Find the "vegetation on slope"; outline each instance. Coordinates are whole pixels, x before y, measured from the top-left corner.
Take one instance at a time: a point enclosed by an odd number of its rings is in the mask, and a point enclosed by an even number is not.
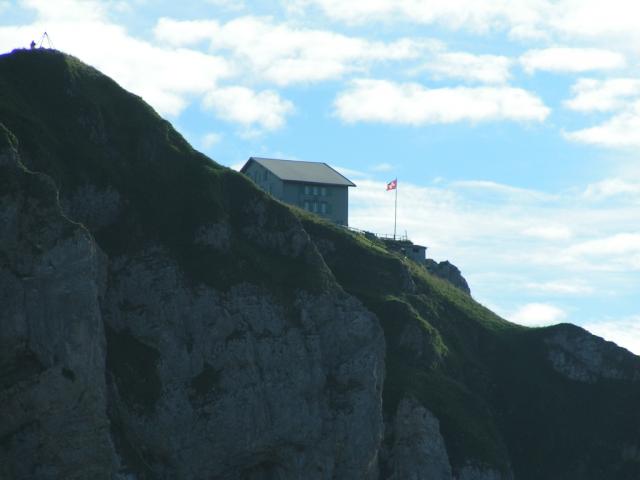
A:
[[[203,226],[226,224],[232,233],[241,231],[256,220],[250,216],[252,207],[259,203],[267,206],[261,227],[264,231],[287,231],[296,221],[286,207],[276,202],[262,202],[266,195],[243,176],[217,164],[193,149],[173,128],[138,97],[125,91],[109,78],[73,57],[51,50],[16,50],[0,57],[0,120],[17,139],[21,156],[32,170],[45,172],[53,178],[63,195],[71,196],[84,185],[95,185],[118,192],[121,202],[118,221],[91,230],[100,246],[111,255],[138,251],[153,241],[170,250],[195,282],[202,282],[224,289],[244,280],[283,292],[296,285],[314,289],[326,284],[326,273],[316,264],[307,264],[304,255],[294,261],[274,248],[258,248],[241,235],[235,235],[229,243],[230,251],[216,251],[198,244],[194,239]]]
[[[385,415],[392,415],[399,400],[408,395],[417,398],[438,417],[452,464],[459,469],[468,461],[505,470],[510,466],[517,479],[555,478],[560,479],[631,479],[640,476],[640,408],[640,385],[626,381],[601,379],[588,383],[572,380],[554,370],[549,360],[545,339],[556,330],[570,328],[585,334],[579,328],[566,325],[537,329],[525,328],[503,320],[448,283],[431,275],[422,267],[391,252],[387,252],[359,235],[328,224],[310,215],[301,213],[305,228],[322,248],[323,256],[341,285],[364,302],[381,319],[387,343],[387,372],[384,391]],[[408,339],[415,337],[418,330],[423,332],[423,349],[412,346]]]

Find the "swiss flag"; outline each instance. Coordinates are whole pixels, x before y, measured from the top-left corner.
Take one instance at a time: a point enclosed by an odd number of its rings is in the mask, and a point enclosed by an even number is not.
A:
[[[386,189],[387,191],[396,189],[397,187],[397,179],[395,179],[393,180],[387,184]]]

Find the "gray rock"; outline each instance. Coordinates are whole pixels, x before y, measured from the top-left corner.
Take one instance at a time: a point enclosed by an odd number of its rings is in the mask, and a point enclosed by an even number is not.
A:
[[[640,358],[629,354],[626,350],[622,349],[613,343],[596,336],[581,328],[570,324],[562,324],[547,329],[545,343],[548,347],[547,356],[553,368],[570,379],[583,382],[592,383],[601,378],[636,382],[640,381]]]
[[[224,294],[203,286],[194,291],[182,277],[181,272],[161,248],[150,249],[135,259],[119,258],[112,260],[109,289],[105,304],[110,373],[112,381],[112,411],[120,432],[116,443],[128,469],[139,463],[155,478],[200,478],[203,471],[216,478],[259,478],[263,475],[276,475],[280,478],[375,478],[377,471],[376,458],[382,432],[381,403],[384,340],[376,319],[354,299],[339,291],[318,295],[299,292],[293,305],[285,306],[261,288],[246,284],[236,286]],[[144,356],[146,371],[155,370],[148,389],[132,389],[126,374]],[[126,342],[139,353],[135,357],[121,347]],[[135,444],[145,445],[145,450],[135,448]]]
[[[231,230],[228,224],[224,222],[222,222],[200,227],[196,232],[195,241],[196,244],[212,248],[217,251],[224,253],[229,253],[231,244]]]
[[[106,413],[106,388],[104,376],[105,345],[99,299],[102,294],[104,259],[86,229],[69,221],[62,215],[51,180],[43,175],[28,172],[19,161],[16,151],[0,152],[0,177],[9,180],[0,191],[0,323],[0,434],[3,446],[0,450],[0,477],[17,479],[108,478],[113,469],[115,456],[109,433],[109,423]]]
[[[121,212],[122,206],[120,195],[117,191],[110,187],[100,189],[90,184],[86,184],[77,188],[69,195],[62,197],[62,209],[67,217],[86,226],[91,231],[95,231],[110,225],[116,221]]]
[[[392,426],[392,444],[387,462],[388,480],[452,480],[452,472],[443,438],[440,432],[438,420],[431,412],[415,400],[411,398],[405,398],[399,403]]]
[[[437,262],[432,259],[426,259],[424,264],[427,270],[432,274],[450,283],[454,286],[468,295],[472,295],[468,284],[466,280],[462,275],[459,269],[448,261]]]

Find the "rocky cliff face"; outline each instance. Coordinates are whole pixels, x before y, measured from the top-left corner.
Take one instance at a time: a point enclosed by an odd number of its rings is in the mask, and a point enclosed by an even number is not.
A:
[[[0,212],[3,267],[0,277],[3,295],[2,366],[2,431],[5,478],[106,478],[117,472],[151,478],[216,478],[376,478],[377,451],[382,433],[381,401],[384,341],[378,321],[355,299],[335,285],[318,294],[295,290],[290,304],[257,285],[239,284],[223,292],[189,282],[174,259],[160,246],[148,246],[133,256],[121,255],[110,258],[100,251],[86,228],[62,214],[55,185],[48,176],[27,171],[13,146],[5,147],[0,156],[4,185]],[[68,213],[86,210],[93,226],[109,222],[87,206],[104,204],[104,194],[87,185],[64,201]],[[298,231],[280,237],[267,230],[253,233],[257,242],[274,244],[291,255],[313,249],[310,240],[298,224]]]
[[[0,302],[2,306],[0,340],[0,437],[2,441],[0,472],[1,478],[106,478],[113,470],[114,452],[106,414],[107,392],[104,373],[106,348],[100,300],[105,291],[105,259],[84,227],[71,221],[63,215],[57,202],[57,193],[50,177],[27,171],[20,162],[16,151],[8,145],[7,131],[0,131],[4,145],[0,150],[0,255]]]
[[[146,105],[91,68],[54,51],[23,51],[0,57],[0,427],[0,478],[107,478],[350,479],[355,478],[472,480],[561,478],[566,479],[637,479],[640,472],[639,358],[572,326],[528,330],[500,319],[449,284],[433,278],[425,269],[358,236],[277,203],[240,176],[196,152]]]
[[[459,269],[448,261],[437,262],[432,259],[425,259],[425,268],[432,274],[447,281],[460,290],[469,295],[472,293],[466,280],[462,275]]]
[[[115,438],[127,466],[139,465],[153,478],[201,478],[203,471],[215,478],[374,478],[375,462],[381,431],[381,392],[383,376],[383,336],[373,316],[356,300],[337,290],[316,296],[298,290],[292,305],[285,305],[264,289],[244,283],[222,292],[207,287],[192,288],[166,253],[157,247],[134,259],[118,257],[112,261],[109,276],[111,284],[104,303],[111,416],[117,427]]]

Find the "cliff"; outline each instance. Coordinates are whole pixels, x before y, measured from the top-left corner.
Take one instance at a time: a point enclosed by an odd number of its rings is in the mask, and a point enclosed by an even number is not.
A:
[[[37,50],[0,55],[0,478],[239,478],[540,479],[636,479],[640,473],[640,358],[573,325],[529,329],[506,322],[424,268],[356,234],[275,201],[243,177],[197,152],[146,104],[79,60],[55,51]]]

